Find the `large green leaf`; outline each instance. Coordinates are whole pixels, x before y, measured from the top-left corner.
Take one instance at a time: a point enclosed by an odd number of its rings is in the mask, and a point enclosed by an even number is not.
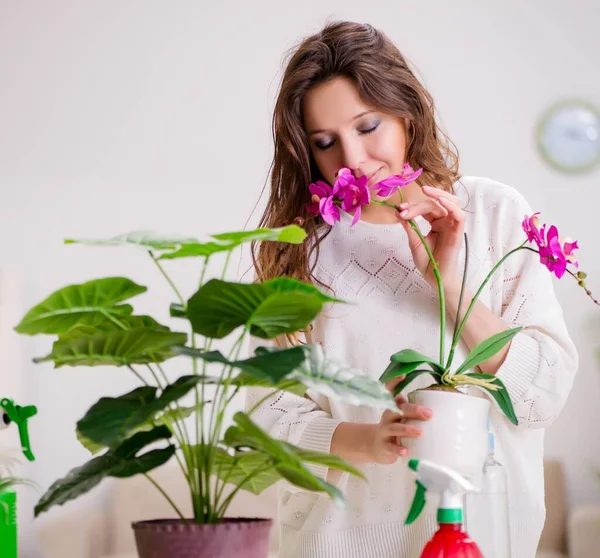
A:
[[[508,392],[503,382],[497,376],[488,374],[478,373],[468,373],[464,375],[471,377],[492,382],[500,388],[496,390],[492,390],[481,387],[479,389],[485,389],[494,399],[498,404],[500,408],[505,415],[514,425],[518,425],[518,420]]]
[[[282,334],[295,332],[304,328],[318,315],[325,303],[338,301],[322,293],[315,287],[290,278],[277,278],[263,283],[248,284],[211,280],[201,287],[188,302],[188,317],[195,332],[210,338],[223,338],[240,326],[247,326],[251,334],[261,338],[272,339]]]
[[[274,390],[280,390],[287,391],[296,395],[301,396],[305,394],[307,387],[297,380],[291,380],[284,378],[278,383],[274,384],[267,380],[242,372],[237,376],[232,379],[232,385],[243,387],[259,387]]]
[[[91,246],[123,246],[130,245],[151,251],[178,250],[186,244],[199,242],[193,238],[177,236],[178,235],[166,236],[160,235],[151,231],[134,231],[120,235],[107,239],[66,239],[64,244],[79,244]]]
[[[518,333],[522,330],[522,326],[506,330],[492,336],[476,345],[467,357],[461,366],[454,373],[459,374],[467,370],[474,368],[481,363],[487,360],[493,356],[503,347]]]
[[[94,326],[107,321],[112,317],[117,318],[131,314],[133,310],[129,304],[118,304],[123,301],[146,291],[146,287],[141,286],[126,278],[120,277],[111,277],[68,286],[55,292],[29,311],[15,329],[19,333],[32,335],[37,334],[62,334],[77,326],[82,325]]]
[[[128,330],[101,331],[95,332],[86,328],[83,332],[78,329],[61,336],[54,344],[52,351],[49,355],[34,360],[37,362],[53,361],[57,368],[63,366],[91,366],[106,365],[121,366],[135,364],[142,364],[165,361],[175,355],[173,347],[185,344],[188,336],[184,333],[177,333],[162,329],[155,329],[142,327]]]
[[[386,383],[396,378],[409,373],[415,370],[425,364],[429,366],[435,371],[442,375],[444,369],[433,359],[423,354],[411,349],[406,349],[394,354],[390,358],[390,364],[380,378],[381,383]]]
[[[338,489],[321,478],[315,475],[305,466],[305,462],[322,464],[330,468],[340,470],[364,478],[363,474],[357,469],[336,456],[301,450],[288,443],[277,440],[271,437],[259,428],[246,414],[239,412],[234,415],[235,425],[230,427],[225,434],[225,443],[232,448],[247,447],[256,452],[263,453],[269,457],[276,471],[284,478],[293,484],[307,490],[326,492],[338,506],[344,504],[343,496]]]
[[[77,424],[77,431],[84,440],[107,447],[115,447],[140,429],[147,429],[153,425],[157,419],[158,415],[174,402],[182,398],[199,383],[199,378],[195,376],[183,376],[165,388],[163,392],[157,397],[157,388],[152,386],[143,386],[119,397],[104,397],[91,407],[86,414]]]
[[[303,347],[296,347],[263,351],[256,349],[257,356],[252,357],[244,360],[230,361],[218,351],[205,352],[201,350],[188,347],[176,347],[174,352],[213,363],[221,363],[244,371],[273,385],[277,383],[301,365],[305,359],[305,352]]]
[[[227,482],[244,489],[254,494],[259,494],[270,486],[281,479],[281,475],[277,471],[273,464],[273,459],[266,454],[256,451],[238,452],[234,455],[231,455],[222,448],[218,448],[215,457],[215,465],[219,478],[223,481],[227,480]],[[249,480],[248,477],[255,472]]]
[[[306,237],[306,232],[300,227],[296,225],[290,225],[285,227],[270,229],[266,228],[249,231],[232,232],[214,235],[212,237],[215,241],[202,243],[198,242],[185,244],[177,251],[161,255],[160,259],[172,259],[186,257],[207,257],[217,252],[230,251],[244,243],[255,241],[275,241],[296,244],[300,244]]]
[[[304,347],[306,354],[306,359],[302,365],[284,379],[289,380],[294,380],[305,386],[335,400],[354,405],[362,405],[397,411],[397,406],[391,394],[380,381],[331,359],[326,358],[321,345],[308,345]]]
[[[168,428],[162,426],[147,432],[140,432],[125,441],[118,447],[92,459],[83,465],[72,470],[65,477],[54,482],[35,507],[36,516],[56,505],[61,505],[88,492],[102,481],[105,477],[113,477],[124,478],[147,472],[167,462],[175,452],[175,447],[171,445],[162,449],[155,449],[139,454],[147,446],[160,440],[165,440],[171,437],[171,433]]]

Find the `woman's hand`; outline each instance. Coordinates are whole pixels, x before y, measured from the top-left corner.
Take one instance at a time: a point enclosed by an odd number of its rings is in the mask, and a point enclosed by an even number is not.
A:
[[[432,286],[436,285],[435,277],[426,252],[419,237],[411,227],[408,221],[420,215],[430,223],[432,229],[425,238],[438,264],[439,271],[446,283],[455,280],[459,277],[457,266],[458,255],[462,243],[465,217],[457,197],[441,189],[425,186],[422,191],[430,198],[422,201],[412,203],[406,202],[399,205],[400,211],[398,218],[403,225],[407,233],[410,247],[415,265],[428,283]]]
[[[423,430],[417,426],[405,424],[406,419],[429,420],[433,414],[430,408],[408,403],[400,393],[395,399],[402,414],[387,410],[383,414],[379,423],[374,430],[371,446],[372,461],[381,464],[393,464],[400,457],[408,455],[408,449],[402,445],[402,438],[418,438]],[[404,377],[400,377],[386,384],[387,388],[392,392],[396,386]]]

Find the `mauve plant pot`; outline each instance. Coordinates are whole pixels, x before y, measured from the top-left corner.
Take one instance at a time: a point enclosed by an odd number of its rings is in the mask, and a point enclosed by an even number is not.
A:
[[[269,550],[269,536],[272,523],[272,519],[262,519],[230,518],[219,524],[196,524],[191,521],[187,524],[177,519],[144,521],[133,523],[139,558],[267,558]]]

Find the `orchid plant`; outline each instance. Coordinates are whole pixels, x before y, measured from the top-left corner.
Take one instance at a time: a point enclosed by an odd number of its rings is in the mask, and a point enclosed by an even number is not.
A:
[[[478,365],[492,357],[520,331],[521,327],[512,328],[494,335],[475,346],[458,368],[452,368],[455,350],[467,321],[480,294],[493,275],[511,255],[521,250],[529,250],[539,255],[540,262],[559,279],[566,273],[573,277],[595,304],[599,304],[585,285],[586,273],[575,270],[579,267],[574,252],[578,247],[577,242],[569,239],[561,239],[555,226],[540,225],[539,212],[524,218],[522,225],[526,238],[523,243],[511,250],[493,267],[477,290],[462,318],[457,316],[448,357],[445,356],[446,309],[443,282],[438,266],[427,242],[415,221],[409,220],[410,226],[419,237],[427,253],[438,286],[440,324],[439,359],[435,359],[411,349],[404,349],[391,356],[389,365],[380,378],[383,383],[402,377],[395,388],[394,395],[398,394],[421,374],[430,374],[436,382],[432,387],[451,389],[461,385],[470,385],[485,390],[497,403],[502,411],[512,423],[519,424],[509,396],[503,383],[497,376],[474,371]],[[386,201],[372,199],[372,194],[387,198],[398,190],[402,199],[402,188],[414,181],[422,174],[422,169],[414,170],[406,163],[400,174],[391,176],[369,188],[365,176],[355,178],[349,169],[344,168],[338,171],[333,188],[321,180],[310,185],[311,202],[305,207],[309,213],[321,216],[325,222],[332,226],[341,219],[340,208],[353,216],[352,227],[360,220],[361,207],[370,204],[386,205],[400,211],[399,207]],[[465,263],[458,307],[462,309],[468,262],[468,239],[465,233]]]
[[[308,466],[314,463],[362,477],[362,473],[336,456],[304,450],[270,436],[251,419],[255,408],[234,414],[230,425],[225,416],[242,387],[268,387],[266,398],[283,389],[301,396],[309,388],[350,404],[396,409],[394,399],[380,382],[324,358],[319,345],[274,348],[269,341],[306,328],[327,302],[337,302],[311,285],[283,277],[260,283],[243,283],[224,280],[233,249],[252,241],[300,244],[307,235],[297,224],[280,228],[217,234],[205,241],[140,232],[129,233],[106,240],[66,240],[68,244],[134,247],[144,252],[168,284],[177,300],[169,306],[170,314],[184,331],[173,330],[150,316],[135,313],[130,301],[148,289],[126,277],[106,277],[63,287],[29,310],[15,329],[20,334],[57,336],[50,353],[34,362],[74,367],[114,366],[132,374],[141,385],[123,395],[100,398],[76,424],[76,438],[92,455],[89,460],[53,483],[35,507],[35,516],[86,493],[107,477],[123,478],[143,474],[164,495],[183,522],[218,523],[224,518],[230,503],[240,489],[258,494],[282,478],[306,490],[326,493],[339,505],[345,502],[339,489],[313,473]],[[149,473],[171,459],[176,460],[189,486],[193,519],[189,519]],[[167,262],[183,258],[202,263],[196,291],[184,296],[167,271]],[[249,336],[267,341],[267,347],[260,347],[247,359],[239,355]],[[225,353],[212,346],[232,334],[234,341]],[[171,377],[165,363],[177,359],[177,377]],[[226,256],[220,270],[214,264],[220,253]],[[206,280],[210,261],[217,277]],[[189,373],[180,375],[184,364],[189,364]]]

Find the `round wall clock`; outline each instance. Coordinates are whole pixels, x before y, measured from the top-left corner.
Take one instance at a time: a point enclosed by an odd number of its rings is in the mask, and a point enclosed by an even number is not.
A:
[[[554,168],[562,172],[573,173],[588,171],[600,163],[600,111],[591,105],[582,101],[573,100],[564,102],[551,107],[541,118],[537,130],[537,144],[544,159]]]

